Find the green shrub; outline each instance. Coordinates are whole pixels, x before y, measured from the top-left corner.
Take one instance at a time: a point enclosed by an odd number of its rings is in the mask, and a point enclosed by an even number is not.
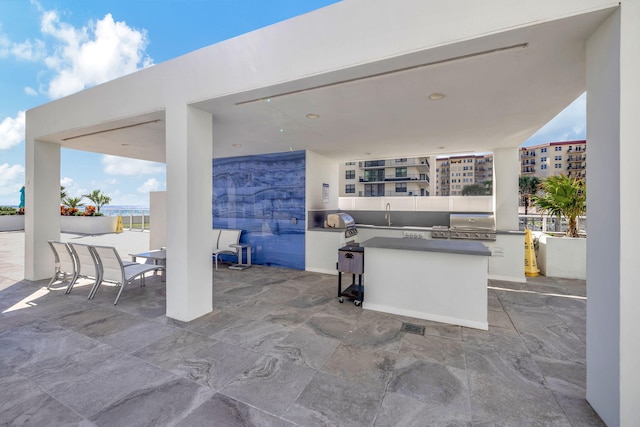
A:
[[[18,214],[18,210],[16,208],[8,206],[0,206],[0,215],[14,215]]]

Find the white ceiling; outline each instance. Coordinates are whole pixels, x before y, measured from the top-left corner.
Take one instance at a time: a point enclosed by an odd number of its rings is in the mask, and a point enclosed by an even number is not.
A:
[[[277,87],[264,88],[194,103],[199,107],[213,114],[214,142],[214,158],[295,150],[311,150],[336,160],[353,160],[467,152],[482,152],[504,147],[517,147],[585,91],[585,41],[611,11],[598,11],[561,20],[527,27],[402,56],[281,84]],[[157,112],[83,129],[77,129],[43,138],[65,147],[161,162],[165,161],[164,112]],[[430,101],[429,95],[436,92],[446,94],[442,100]],[[320,115],[319,119],[307,119],[308,112]]]

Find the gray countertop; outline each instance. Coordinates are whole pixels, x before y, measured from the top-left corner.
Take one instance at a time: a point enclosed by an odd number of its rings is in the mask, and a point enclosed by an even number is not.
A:
[[[392,249],[418,251],[437,252],[484,256],[491,256],[491,252],[485,245],[478,241],[458,240],[442,240],[420,239],[395,238],[385,237],[375,237],[362,242],[360,245],[366,248],[371,248]]]

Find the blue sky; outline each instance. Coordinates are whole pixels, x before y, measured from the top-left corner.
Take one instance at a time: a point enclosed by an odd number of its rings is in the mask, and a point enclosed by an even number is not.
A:
[[[24,111],[55,99],[132,72],[138,69],[160,63],[205,46],[290,18],[336,2],[336,0],[59,0],[0,0],[0,205],[18,205],[19,191],[24,183],[25,150],[24,135]],[[165,189],[165,167],[161,164],[62,149],[61,182],[71,196],[78,196],[99,188],[112,198],[112,205],[148,205],[148,192]],[[585,138],[585,112],[586,102],[584,94],[529,140],[525,145]]]

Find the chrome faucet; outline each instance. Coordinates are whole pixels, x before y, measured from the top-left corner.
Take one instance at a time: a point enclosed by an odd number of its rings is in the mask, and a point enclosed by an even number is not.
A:
[[[385,209],[385,220],[387,220],[388,224],[389,228],[390,227],[392,223],[391,220],[391,210],[390,203],[387,203]]]

